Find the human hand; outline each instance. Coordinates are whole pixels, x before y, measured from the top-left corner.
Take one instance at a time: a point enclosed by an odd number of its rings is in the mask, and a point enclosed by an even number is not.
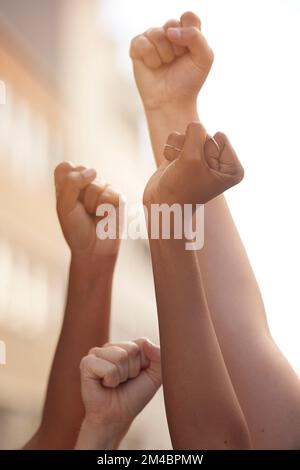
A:
[[[103,426],[110,434],[109,442],[120,441],[127,431],[134,419],[151,399],[159,388],[161,383],[160,356],[160,349],[145,338],[132,342],[109,343],[100,348],[93,348],[86,357],[82,359],[80,367],[81,371],[82,396],[86,412],[84,421],[86,432],[92,427],[99,435],[99,440],[103,435]],[[84,441],[84,435],[80,439]]]
[[[214,138],[208,136],[204,128],[200,122],[193,122],[187,127],[186,134],[173,133],[169,137],[164,150],[164,160],[156,172],[150,179],[144,191],[144,205],[156,203],[160,204],[165,203],[171,205],[175,203],[184,204],[203,204],[214,198],[241,181],[244,175],[243,169],[236,154],[227,137],[221,133],[215,134]]]
[[[55,172],[55,181],[57,201],[57,213],[64,236],[71,250],[72,254],[97,254],[105,256],[116,256],[118,252],[120,243],[119,230],[120,201],[119,196],[109,185],[103,184],[98,184],[94,181],[97,175],[95,169],[87,169],[82,166],[75,166],[71,163],[67,162],[63,162],[56,167]],[[110,204],[116,209],[116,235],[115,239],[109,239],[101,240],[97,237],[96,228],[100,219],[96,214],[97,207],[102,204]]]
[[[201,23],[199,18],[191,12],[186,12],[181,17],[180,21],[170,20],[162,28],[152,28],[134,38],[131,43],[130,52],[133,64],[135,79],[146,111],[161,109],[165,107],[177,110],[188,107],[196,106],[196,99],[199,92],[204,83],[212,65],[214,57],[213,53],[201,31]]]

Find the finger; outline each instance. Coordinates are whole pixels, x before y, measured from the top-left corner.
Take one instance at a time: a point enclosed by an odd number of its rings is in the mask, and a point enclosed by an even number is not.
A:
[[[240,161],[235,151],[226,135],[219,132],[215,134],[213,139],[211,138],[205,143],[204,152],[205,158],[208,164],[211,168],[215,169],[214,166],[218,165],[217,171],[228,177],[228,181],[232,181],[233,184],[229,184],[232,185],[237,184],[244,178],[244,171]]]
[[[154,344],[146,338],[142,338],[136,341],[140,347],[142,352],[142,359],[143,357],[145,362],[143,368],[148,377],[151,381],[154,388],[152,391],[152,393],[160,387],[161,383],[161,367],[160,352],[160,348]]]
[[[113,363],[116,367],[118,371],[119,375],[119,382],[122,383],[127,381],[129,377],[129,366],[128,355],[126,349],[120,347],[113,344],[106,345],[101,348],[93,348],[90,353],[109,362]],[[107,384],[105,378],[103,384]]]
[[[182,158],[189,159],[201,159],[203,154],[205,141],[206,141],[206,136],[207,134],[205,129],[200,122],[193,122],[188,125],[186,132],[186,136],[182,153]]]
[[[82,201],[84,205],[85,208],[89,214],[94,215],[96,214],[96,210],[99,204],[99,200],[101,199],[101,196],[105,189],[105,186],[100,186],[94,182],[90,184],[89,184],[83,192]]]
[[[171,43],[167,37],[165,32],[163,28],[152,28],[147,30],[144,34],[155,47],[159,55],[162,62],[165,63],[171,63],[175,58],[175,53]]]
[[[207,134],[206,139],[206,141],[204,147],[204,155],[207,162],[211,169],[218,171],[219,169],[219,164],[220,148],[217,142],[214,138]]]
[[[180,21],[172,19],[165,23],[164,27],[163,27],[166,34],[169,28],[180,28],[181,26],[181,25]],[[182,47],[177,45],[173,43],[172,45],[174,52],[177,57],[179,57],[185,54],[188,50],[186,47]]]
[[[200,68],[203,73],[203,68],[207,69],[207,74],[210,69],[213,62],[214,56],[213,52],[200,30],[193,26],[189,27],[175,28],[169,28],[167,31],[167,35],[171,42],[178,45],[187,47],[190,52],[192,59],[196,66]]]
[[[201,30],[201,21],[199,17],[195,14],[193,12],[187,11],[189,12],[185,12],[181,17],[180,22],[182,27],[190,27],[192,26]]]
[[[185,139],[185,135],[175,132],[171,134],[170,134],[165,145],[164,152],[164,156],[168,161],[172,161],[178,158],[183,148]]]
[[[76,166],[72,169],[75,171],[81,172],[87,169],[86,167],[82,165],[77,165],[79,166]]]
[[[56,166],[56,167],[54,171],[54,179],[57,192],[58,193],[60,189],[61,185],[67,174],[74,170],[75,168],[74,164],[71,162],[63,162]]]
[[[161,361],[160,347],[157,345],[156,345],[149,340],[145,340],[142,345],[144,353],[147,359],[152,363],[160,363]]]
[[[56,190],[56,194],[58,195],[61,186],[64,180],[68,173],[72,171],[76,171],[81,172],[87,169],[85,166],[79,165],[81,166],[76,166],[71,162],[67,161],[69,162],[63,162],[58,165],[55,169],[54,171],[54,175]]]
[[[149,340],[146,338],[140,338],[134,341],[138,346],[140,350],[141,358],[141,368],[144,369],[148,368],[150,364],[150,360],[149,359],[146,355],[143,347],[144,343]]]
[[[89,354],[82,359],[80,364],[81,374],[83,378],[88,379],[102,380],[102,384],[108,387],[114,388],[118,386],[120,382],[119,374],[116,366],[112,363],[96,356],[95,354]]]
[[[154,45],[143,35],[139,35],[132,40],[130,50],[130,57],[134,60],[141,60],[150,68],[155,69],[159,68],[162,64],[160,57]]]
[[[134,342],[128,341],[121,342],[114,344],[117,346],[126,350],[127,351],[128,359],[128,374],[129,378],[134,378],[138,376],[141,370],[142,365],[141,362],[141,352],[139,346]]]
[[[95,179],[96,175],[96,171],[93,169],[89,169],[82,172],[72,171],[66,175],[61,187],[57,200],[57,208],[60,214],[66,214],[73,210],[79,197],[80,191],[83,189]]]
[[[120,194],[110,185],[106,185],[98,200],[98,205],[101,204],[110,204],[117,208],[120,206],[120,200],[121,202]]]

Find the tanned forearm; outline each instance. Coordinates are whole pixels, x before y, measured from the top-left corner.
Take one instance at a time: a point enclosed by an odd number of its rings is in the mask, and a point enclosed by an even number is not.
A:
[[[150,240],[158,310],[162,359],[162,371],[166,408],[171,438],[175,449],[234,449],[249,448],[250,444],[246,424],[229,378],[209,314],[196,255],[194,251],[185,251],[183,240]]]
[[[63,325],[52,366],[41,424],[39,430],[33,438],[24,448],[31,449],[70,449],[74,447],[84,413],[80,390],[80,380],[79,365],[82,358],[95,344],[100,345],[108,341],[111,301],[112,281],[115,262],[115,258],[111,257],[74,255],[71,259],[67,300]]]

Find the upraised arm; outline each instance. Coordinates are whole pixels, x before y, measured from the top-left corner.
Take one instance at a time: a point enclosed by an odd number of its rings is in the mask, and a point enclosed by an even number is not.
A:
[[[242,449],[251,447],[246,423],[241,410],[228,374],[209,313],[203,286],[196,252],[185,250],[185,239],[164,239],[160,238],[156,240],[151,237],[152,211],[152,204],[178,204],[182,207],[189,203],[195,208],[195,201],[204,202],[242,179],[243,172],[236,155],[232,152],[226,154],[217,146],[216,153],[219,158],[204,158],[206,134],[200,123],[194,123],[189,126],[186,137],[176,134],[170,135],[165,151],[166,160],[150,180],[144,194],[144,200],[147,204],[149,236],[156,293],[162,356],[162,371],[166,408],[171,438],[175,449]],[[208,141],[207,146],[216,145]]]
[[[223,356],[249,428],[254,448],[299,448],[300,436],[300,384],[297,376],[272,339],[268,326],[262,297],[245,249],[224,197],[220,195],[205,205],[205,243],[203,249],[198,252],[198,258],[208,305]],[[191,35],[190,44],[186,46],[182,35],[176,40],[167,33],[169,27],[184,28],[187,24],[199,29],[200,22],[194,14],[187,13],[178,21],[172,20],[165,25],[165,41],[169,40],[177,53],[169,64],[163,58],[159,45],[155,43],[156,65],[153,61],[153,50],[150,61],[145,48],[138,47],[140,60],[134,59],[134,72],[145,110],[155,159],[158,165],[162,162],[164,144],[169,134],[175,130],[183,133],[188,123],[198,119],[197,108],[197,96],[209,71],[213,55],[206,42],[200,40],[200,33]],[[196,55],[201,66],[198,72],[193,59]],[[142,87],[143,83],[148,84],[148,77],[152,78],[151,87]],[[141,46],[141,42],[134,41],[132,47]],[[162,82],[166,93],[159,93]],[[150,106],[155,102],[158,106]],[[172,89],[172,94],[166,92]],[[184,44],[183,48],[178,44]]]
[[[92,183],[96,176],[95,170],[88,170],[82,167],[76,167],[64,162],[56,169],[55,178],[57,193],[57,211],[65,238],[71,250],[71,258],[68,291],[63,324],[51,370],[41,424],[36,434],[24,448],[29,449],[73,449],[84,414],[80,390],[80,380],[79,365],[82,358],[94,344],[102,344],[108,341],[113,274],[119,247],[119,240],[99,240],[96,235],[96,208],[102,201],[109,202],[117,208],[118,196],[109,188]]]

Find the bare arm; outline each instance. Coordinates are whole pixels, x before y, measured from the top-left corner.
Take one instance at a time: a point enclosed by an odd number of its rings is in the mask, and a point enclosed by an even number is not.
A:
[[[205,291],[210,312],[225,362],[250,430],[252,442],[255,448],[299,448],[300,438],[300,390],[299,379],[272,339],[268,328],[265,311],[261,295],[244,247],[236,229],[224,197],[221,195],[205,205],[205,244],[198,257]],[[196,78],[191,63],[178,57],[168,64],[164,59],[160,47],[156,47],[156,52],[160,56],[164,70],[170,69],[169,74],[163,75],[153,60],[134,60],[135,75],[146,113],[153,148],[157,164],[161,164],[163,147],[168,135],[174,131],[184,132],[185,127],[191,120],[198,120],[196,108],[196,97],[209,71],[207,64],[202,58],[210,54],[206,44],[195,35],[193,39],[194,47],[182,38],[171,42],[177,46],[184,44],[188,49],[190,58],[195,63],[203,62]],[[172,90],[172,94],[166,102],[158,97],[157,91],[163,78],[166,90]],[[184,19],[198,28],[199,22],[190,15]],[[147,77],[154,77],[151,89],[141,85],[148,83]],[[159,103],[154,109],[149,103]],[[182,21],[177,23],[177,27],[184,26]],[[170,26],[176,26],[176,22],[172,21]]]
[[[82,358],[95,344],[102,344],[108,341],[109,329],[111,292],[114,264],[100,259],[72,259],[70,269],[69,285],[67,302],[63,325],[53,362],[51,370],[43,413],[41,425],[36,435],[26,446],[27,449],[68,449],[73,448],[78,434],[83,417],[83,406],[80,391],[80,382],[79,365]]]
[[[234,153],[227,156],[226,169],[230,166],[232,170],[230,174],[214,171],[209,164],[215,165],[217,159],[204,161],[205,131],[199,123],[193,123],[188,128],[186,137],[178,134],[171,134],[164,152],[166,160],[150,180],[146,188],[144,196],[150,217],[149,234],[157,302],[162,354],[162,369],[166,408],[172,442],[175,448],[234,449],[249,448],[250,443],[246,424],[227,371],[210,316],[204,291],[196,251],[186,251],[185,240],[163,239],[156,240],[151,237],[151,228],[157,221],[151,211],[153,204],[178,204],[183,208],[188,202],[194,206],[195,199],[204,202],[213,195],[240,181],[243,175],[242,169]],[[222,168],[221,159],[217,167]]]
[[[268,329],[264,307],[259,288],[244,248],[224,198],[220,197],[206,205],[205,232],[205,246],[198,256],[209,306],[224,358],[249,427],[254,448],[298,449],[300,442],[300,383],[298,377],[273,340]],[[222,226],[222,230],[215,229]]]
[[[29,449],[70,449],[74,447],[83,417],[84,410],[80,390],[80,380],[79,365],[81,360],[95,344],[102,344],[108,342],[113,274],[118,250],[119,241],[115,240],[113,245],[106,246],[104,241],[98,240],[96,236],[96,208],[102,199],[115,203],[116,196],[107,189],[91,183],[97,174],[93,171],[84,176],[82,167],[73,167],[67,163],[62,163],[56,171],[57,207],[61,226],[72,253],[70,267],[68,292],[63,324],[51,370],[41,424],[36,434],[24,448]]]
[[[175,449],[241,449],[250,447],[246,424],[228,374],[208,311],[196,254],[192,251],[185,251],[183,241],[173,240],[155,241],[150,242],[157,301],[162,357],[162,370],[166,409],[172,442]]]

